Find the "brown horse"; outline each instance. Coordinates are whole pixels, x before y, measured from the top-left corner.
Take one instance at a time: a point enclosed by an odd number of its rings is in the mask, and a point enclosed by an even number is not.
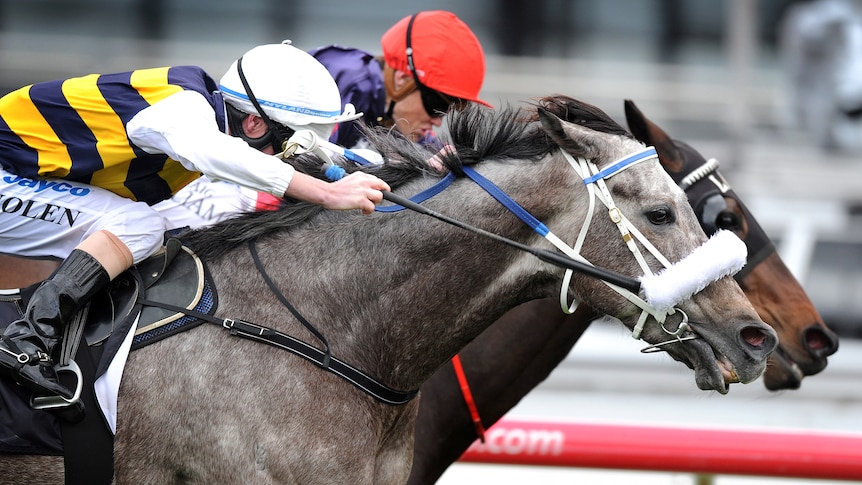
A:
[[[826,365],[828,356],[837,350],[837,337],[825,325],[801,286],[783,263],[763,230],[714,167],[700,171],[708,161],[689,145],[671,138],[659,127],[644,116],[631,101],[625,101],[625,110],[630,130],[640,140],[656,148],[662,165],[677,183],[685,182],[686,193],[704,230],[710,234],[719,229],[731,229],[747,243],[749,263],[736,278],[762,318],[776,330],[779,336],[779,349],[772,355],[764,377],[765,386],[771,390],[799,388],[803,376],[819,373]],[[577,341],[599,313],[581,304],[573,315],[563,315],[555,298],[523,304],[506,314],[458,354],[482,424],[486,428],[501,418],[529,392],[548,377],[551,372],[569,353]],[[477,438],[477,429],[467,408],[453,366],[442,367],[423,387],[416,432],[414,461],[409,484],[432,484]],[[541,100],[540,105],[565,118],[568,111],[566,99],[557,97]],[[722,206],[717,199],[706,201],[715,195],[725,202]]]
[[[292,203],[278,211],[247,214],[187,236],[207,264],[219,298],[216,317],[260,324],[307,341],[321,341],[290,317],[272,288],[278,288],[327,339],[333,356],[360,369],[392,390],[409,391],[416,389],[459,350],[508,311],[524,302],[558,294],[563,270],[528,254],[410,212],[367,216]],[[388,404],[352,386],[323,363],[314,363],[251,339],[234,339],[222,326],[203,325],[130,353],[120,390],[115,448],[115,480],[122,483],[402,483],[409,478],[417,400],[401,405]],[[600,169],[648,150],[598,109],[579,103],[579,123],[566,122],[545,110],[537,121],[524,126],[525,111],[472,108],[450,119],[451,138],[458,153],[443,158],[451,173],[464,173],[466,165],[488,178],[566,241],[576,240],[593,196],[566,157],[592,159]],[[767,357],[777,344],[774,331],[764,324],[732,278],[724,276],[677,306],[681,309],[666,322],[675,329],[684,311],[698,339],[670,339],[667,352],[693,369],[699,386],[726,392],[731,382],[751,382],[764,372]],[[644,159],[604,182],[624,218],[670,261],[679,261],[708,241],[684,195],[653,158]],[[458,213],[464,224],[494,228],[494,233],[533,247],[544,241],[474,183],[462,177],[423,205],[442,214]],[[398,193],[412,194],[426,189],[441,178],[406,141],[384,136],[377,140],[379,151],[400,162],[368,169],[384,177]],[[644,271],[606,212],[597,210],[581,254],[595,264],[630,276]],[[571,279],[570,294],[633,328],[641,315],[640,307],[601,281],[580,274]],[[62,474],[62,458],[0,456],[0,476],[43,482],[40,473]],[[650,316],[641,336],[652,344],[668,342],[668,330]],[[645,254],[650,273],[660,268],[659,256]],[[254,254],[271,278],[271,288],[256,267]],[[397,184],[392,172],[405,176]]]
[[[29,259],[21,258],[9,255],[0,254],[0,288],[6,289],[23,288],[44,280],[55,270],[59,263],[54,260],[48,259]]]
[[[701,154],[685,142],[671,139],[663,130],[644,116],[631,100],[626,100],[625,107],[627,121],[633,134],[646,144],[656,146],[662,164],[671,176],[685,191],[704,229],[708,234],[720,229],[732,230],[745,242],[748,250],[749,262],[735,277],[762,318],[778,332],[780,343],[779,348],[771,357],[764,379],[765,386],[770,390],[798,389],[804,377],[817,374],[827,366],[827,358],[838,350],[838,338],[825,324],[801,285],[782,261],[765,232],[738,196],[718,171],[718,163],[714,160],[707,161]]]

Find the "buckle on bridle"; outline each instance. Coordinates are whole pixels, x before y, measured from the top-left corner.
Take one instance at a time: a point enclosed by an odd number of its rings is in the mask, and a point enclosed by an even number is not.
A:
[[[669,344],[675,343],[679,343],[700,338],[697,334],[694,333],[690,326],[687,314],[679,308],[674,308],[675,313],[677,311],[681,313],[683,318],[675,331],[668,330],[665,326],[665,322],[660,323],[661,329],[674,338],[670,340],[647,346],[639,351],[642,353],[653,353],[666,350],[663,347]],[[687,331],[690,335],[683,337],[683,336]]]

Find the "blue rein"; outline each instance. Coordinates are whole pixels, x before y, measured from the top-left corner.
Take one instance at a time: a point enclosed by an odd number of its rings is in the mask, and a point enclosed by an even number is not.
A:
[[[464,174],[482,188],[541,236],[544,237],[550,232],[548,228],[497,186],[470,167],[464,166],[463,170]],[[450,171],[445,177],[432,186],[407,199],[418,204],[427,200],[449,187],[457,177]],[[387,206],[379,206],[374,209],[379,212],[397,212],[405,209],[403,205],[394,204]]]
[[[456,178],[454,174],[450,172],[442,179],[432,186],[420,192],[408,199],[418,204],[427,200],[445,190]],[[379,212],[397,212],[405,209],[405,207],[397,204],[386,206],[378,206],[374,209]]]
[[[597,278],[635,293],[641,290],[640,280],[606,269],[592,266],[555,252],[531,247],[490,232],[477,228],[424,207],[419,203],[442,191],[451,184],[455,177],[451,172],[438,183],[409,199],[387,191],[382,192],[385,199],[396,205],[377,208],[375,210],[391,208],[380,212],[393,212],[408,208],[419,213],[431,216],[437,219],[529,253],[546,262]],[[551,232],[545,226],[500,189],[469,167],[464,167],[464,171],[468,176],[543,237]],[[346,172],[343,168],[328,163],[322,170],[330,180],[338,180],[345,176]]]

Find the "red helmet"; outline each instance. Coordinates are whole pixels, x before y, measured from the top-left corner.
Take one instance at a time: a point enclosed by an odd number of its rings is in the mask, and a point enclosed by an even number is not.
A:
[[[477,102],[490,107],[492,105],[478,98],[483,82],[485,73],[485,57],[480,43],[470,28],[452,12],[439,11],[424,11],[404,18],[394,25],[382,36],[381,43],[386,63],[394,69],[412,73],[421,84],[451,97]],[[412,69],[409,63],[408,57],[412,57],[413,64]],[[408,53],[408,35],[411,49]]]

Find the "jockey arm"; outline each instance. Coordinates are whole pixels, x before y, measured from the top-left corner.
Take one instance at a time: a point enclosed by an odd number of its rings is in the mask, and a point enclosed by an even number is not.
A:
[[[220,131],[213,117],[213,109],[201,94],[190,91],[184,91],[175,94],[143,110],[133,117],[126,126],[130,140],[148,153],[165,153],[189,170],[202,172],[213,180],[224,180],[258,191],[266,192],[278,196],[283,196],[294,175],[293,167],[251,147],[240,138],[234,137]]]
[[[244,187],[278,196],[286,196],[318,204],[330,209],[344,209],[359,208],[366,214],[372,212],[374,204],[382,200],[382,190],[389,190],[388,185],[375,177],[365,174],[359,174],[334,183],[329,183],[295,171],[292,166],[250,147],[243,141],[219,131],[212,117],[212,109],[201,94],[184,90],[138,113],[127,125],[130,139],[147,151],[166,153],[190,170],[200,171],[212,179],[232,182]]]

